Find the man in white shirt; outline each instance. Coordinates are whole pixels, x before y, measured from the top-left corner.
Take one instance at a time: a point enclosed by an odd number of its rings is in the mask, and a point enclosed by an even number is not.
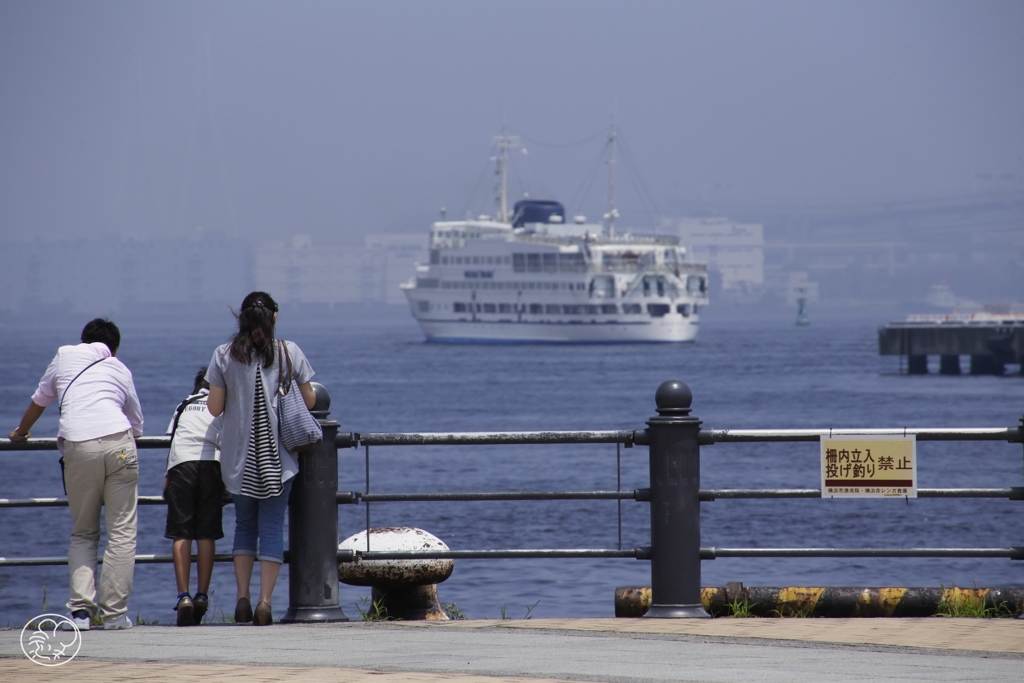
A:
[[[133,626],[127,615],[127,601],[132,589],[136,545],[138,461],[134,438],[142,435],[143,417],[131,373],[116,357],[121,335],[115,324],[100,318],[90,321],[83,330],[80,345],[61,346],[40,381],[18,427],[8,435],[12,441],[28,440],[31,427],[54,400],[58,400],[59,418],[58,443],[63,455],[65,485],[73,523],[69,551],[70,599],[67,605],[76,626],[87,631],[94,616],[101,615],[104,629],[124,629]],[[101,507],[105,509],[107,542],[97,600],[96,579]]]

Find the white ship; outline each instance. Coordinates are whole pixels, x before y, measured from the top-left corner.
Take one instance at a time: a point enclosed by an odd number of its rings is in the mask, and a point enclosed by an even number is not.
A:
[[[563,205],[553,201],[521,200],[509,212],[507,201],[508,150],[518,146],[517,138],[504,134],[497,138],[498,216],[472,220],[435,222],[429,235],[430,263],[417,266],[415,276],[402,285],[412,312],[428,341],[485,343],[546,342],[582,343],[651,342],[687,342],[696,339],[701,309],[707,304],[707,265],[690,262],[685,249],[674,236],[615,234],[614,222],[618,215],[614,205],[615,123],[609,137],[609,207],[602,224],[589,223],[580,215],[567,222]]]

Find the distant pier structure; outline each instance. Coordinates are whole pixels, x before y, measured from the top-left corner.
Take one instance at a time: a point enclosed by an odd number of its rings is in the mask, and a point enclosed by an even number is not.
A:
[[[906,370],[908,374],[928,374],[928,355],[939,356],[939,374],[961,375],[961,356],[969,356],[969,375],[1004,375],[1007,370],[1006,366],[1017,364],[1019,373],[1024,377],[1024,313],[996,313],[985,312],[965,314],[911,315],[904,321],[894,321],[878,329],[879,355],[898,355],[906,358]]]

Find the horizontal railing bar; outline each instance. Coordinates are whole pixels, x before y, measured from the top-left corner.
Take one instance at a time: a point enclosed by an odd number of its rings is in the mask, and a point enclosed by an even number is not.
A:
[[[706,560],[729,557],[789,557],[880,558],[923,557],[946,558],[958,557],[969,558],[1008,558],[1016,560],[1024,560],[1024,547],[1020,548],[732,548],[706,547],[700,549],[701,559]]]
[[[646,502],[650,501],[650,488],[618,491],[567,491],[402,493],[365,493],[350,491],[338,491],[335,501],[339,504],[358,504],[362,501],[371,502],[448,502],[542,500],[631,500]],[[700,500],[707,502],[719,499],[821,499],[820,489],[700,489]],[[1003,488],[977,488],[917,489],[918,498],[970,498],[1024,500],[1024,487]],[[68,507],[67,498],[40,498],[12,499],[0,498],[0,508]],[[139,496],[138,505],[165,505],[167,501],[161,496]]]
[[[0,567],[29,566],[53,566],[68,565],[67,557],[44,557],[10,558],[0,557]],[[146,564],[173,563],[172,555],[139,554],[135,558],[136,564]],[[225,553],[215,555],[215,562],[233,562],[233,555]],[[97,561],[101,565],[104,559],[98,556]],[[193,556],[192,561],[198,561],[198,556]]]
[[[12,499],[0,498],[0,508],[60,507],[68,507],[68,501],[64,498],[40,498]],[[358,504],[360,494],[356,492],[341,491],[336,494],[336,504]],[[161,496],[138,496],[138,505],[166,505],[166,500]],[[228,500],[224,505],[229,505],[233,502]]]
[[[359,446],[455,445],[498,445],[618,443],[631,447],[635,444],[646,445],[648,440],[646,430],[607,430],[601,431],[489,432],[405,433],[338,433],[334,444],[340,448],[352,448]],[[1016,443],[1024,442],[1024,430],[1019,427],[1003,428],[902,428],[784,429],[701,429],[699,435],[700,443],[704,445],[733,442],[817,442],[821,436],[894,435],[915,435],[919,441],[1004,441]],[[34,438],[24,442],[14,442],[5,438],[0,440],[0,451],[57,451],[57,438]],[[167,449],[171,439],[166,436],[154,436],[135,439],[138,449]]]
[[[632,549],[515,549],[493,550],[441,550],[419,551],[356,551],[362,561],[378,560],[431,559],[518,559],[541,558],[626,558],[641,559],[650,552],[642,547]]]
[[[401,433],[359,433],[359,444],[363,446],[452,445],[504,445],[618,443],[630,446],[634,443],[634,432],[630,430],[618,430],[614,431],[553,431],[529,432]]]
[[[786,442],[817,441],[823,436],[839,437],[844,436],[916,436],[918,441],[1003,441],[1018,443],[1024,440],[1020,426],[1007,428],[909,428],[853,429],[849,428],[837,429],[701,429],[699,435],[700,443],[707,446],[716,443],[767,442]]]
[[[701,501],[712,501],[718,499],[772,499],[795,498],[821,498],[821,489],[701,489],[699,493]],[[990,498],[1016,500],[1024,500],[1024,487],[1010,487],[1008,488],[955,488],[933,489],[921,488],[917,489],[917,498]]]
[[[622,491],[535,491],[513,492],[452,492],[430,493],[358,493],[360,499],[367,502],[413,502],[486,501],[543,500],[638,500],[638,490],[624,490]]]
[[[7,438],[2,438],[0,442],[0,451],[53,451],[58,450],[58,443],[56,438],[33,438],[23,442],[13,442]],[[137,449],[169,449],[171,436],[143,436],[135,439]],[[335,441],[336,448],[355,448],[358,444],[358,434],[348,432],[337,434]]]
[[[68,500],[64,498],[40,498],[12,499],[0,498],[0,508],[41,507],[68,507]],[[162,496],[138,496],[138,505],[164,505],[167,503]]]
[[[544,558],[620,558],[649,559],[650,553],[649,548],[637,548],[633,549],[524,549],[476,550],[397,551],[393,552],[339,550],[337,554],[338,562],[351,562],[358,558],[364,561],[373,560],[417,559],[515,559]],[[53,566],[68,565],[67,557],[42,557],[10,558],[0,557],[0,567],[29,566]],[[136,564],[172,563],[174,558],[170,555],[136,555]],[[217,554],[214,560],[218,562],[229,562],[233,560],[232,554]],[[285,564],[290,561],[289,552],[285,550],[284,557]],[[99,557],[96,562],[102,564],[103,558]],[[193,561],[197,561],[197,556],[193,556]]]
[[[919,557],[1006,558],[1024,561],[1024,547],[1004,548],[737,548],[703,547],[699,552],[702,560],[732,557],[787,557],[882,558]],[[353,561],[357,555],[361,561],[378,560],[428,559],[472,559],[613,558],[651,559],[651,547],[639,547],[631,549],[509,549],[487,550],[363,551],[338,550],[337,559],[342,562]],[[12,558],[0,557],[0,567],[29,566],[51,566],[68,565],[67,557],[40,557]],[[137,564],[173,563],[172,555],[136,555]],[[229,554],[219,554],[214,557],[216,562],[229,562],[234,558]],[[289,553],[285,551],[285,563],[289,562]],[[102,563],[102,556],[96,562]]]

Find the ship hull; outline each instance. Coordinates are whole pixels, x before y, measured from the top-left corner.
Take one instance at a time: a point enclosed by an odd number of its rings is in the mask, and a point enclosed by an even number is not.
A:
[[[697,320],[692,317],[681,321],[660,319],[640,322],[603,321],[591,322],[545,322],[432,320],[424,319],[417,320],[428,342],[449,343],[482,343],[505,344],[528,343],[571,343],[589,344],[612,343],[679,343],[695,341],[699,325]]]

